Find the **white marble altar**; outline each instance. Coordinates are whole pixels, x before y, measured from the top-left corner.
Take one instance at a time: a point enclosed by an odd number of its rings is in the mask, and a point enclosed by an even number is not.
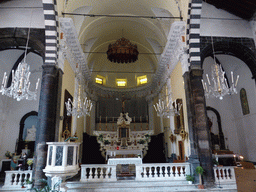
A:
[[[138,165],[142,164],[142,158],[111,158],[109,159],[108,160],[108,164],[110,165],[125,164],[133,164]]]

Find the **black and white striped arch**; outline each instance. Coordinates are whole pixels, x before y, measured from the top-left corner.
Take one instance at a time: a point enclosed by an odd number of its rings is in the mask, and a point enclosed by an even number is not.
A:
[[[45,64],[48,64],[55,65],[57,61],[57,53],[58,35],[58,23],[57,18],[58,14],[57,13],[56,0],[42,0],[44,13],[45,23]]]
[[[187,43],[189,48],[189,61],[191,68],[199,68],[201,67],[200,48],[200,23],[202,4],[202,0],[192,0],[190,4],[189,5],[187,25],[188,26],[187,31],[187,35],[188,39]]]

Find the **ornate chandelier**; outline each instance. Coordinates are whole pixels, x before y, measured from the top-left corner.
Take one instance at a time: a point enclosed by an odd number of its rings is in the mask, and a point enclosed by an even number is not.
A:
[[[83,95],[81,92],[82,90],[83,92],[82,87],[79,83],[78,87],[78,91],[79,92],[75,93],[75,97],[73,103],[72,101],[69,97],[67,102],[65,102],[65,103],[67,110],[67,115],[69,116],[71,115],[79,118],[79,117],[88,115],[89,117],[92,108],[92,104],[91,100],[87,99],[87,96],[84,100]]]
[[[134,62],[138,59],[138,55],[139,53],[137,49],[137,45],[131,43],[129,40],[122,37],[122,38],[117,40],[114,44],[109,44],[108,50],[107,53],[107,57],[111,62],[124,63],[129,63]]]
[[[23,99],[32,100],[36,100],[37,92],[38,87],[40,79],[38,78],[36,85],[35,91],[30,91],[30,84],[31,84],[29,80],[31,74],[30,70],[30,66],[26,63],[26,59],[28,46],[30,34],[30,29],[32,17],[33,9],[32,9],[30,17],[30,23],[28,31],[28,36],[27,38],[23,62],[19,63],[18,67],[17,67],[16,71],[12,70],[12,79],[11,84],[8,88],[7,85],[7,75],[5,71],[4,75],[0,91],[3,95],[5,95],[9,97],[12,97],[18,101],[22,100]]]
[[[232,84],[229,89],[229,87],[227,81],[227,80],[225,77],[225,73],[222,68],[222,66],[217,64],[216,61],[215,55],[214,52],[213,41],[212,39],[212,43],[213,55],[214,63],[211,68],[211,76],[212,84],[209,78],[208,74],[206,74],[207,81],[208,83],[208,87],[206,83],[202,78],[202,83],[205,94],[206,97],[209,98],[209,96],[219,98],[221,101],[225,95],[237,94],[237,85],[239,77],[239,75],[238,74],[235,83],[234,80],[233,71],[231,71],[231,82]]]
[[[181,108],[182,104],[174,102],[173,103],[171,99],[168,103],[168,99],[164,100],[159,99],[158,103],[155,104],[157,105],[153,105],[155,109],[156,113],[157,111],[157,116],[163,117],[166,118],[170,118],[170,116],[179,115],[179,112]]]
[[[18,65],[18,67],[15,72],[12,69],[12,79],[11,86],[9,87],[7,87],[7,76],[5,71],[4,75],[0,91],[3,94],[1,95],[5,95],[9,97],[12,97],[18,101],[23,100],[21,99],[34,100],[32,99],[36,100],[36,96],[39,82],[40,79],[38,77],[38,82],[37,80],[35,91],[31,91],[29,90],[30,86],[30,82],[29,79],[31,72],[29,71],[30,69],[29,65],[24,61]]]

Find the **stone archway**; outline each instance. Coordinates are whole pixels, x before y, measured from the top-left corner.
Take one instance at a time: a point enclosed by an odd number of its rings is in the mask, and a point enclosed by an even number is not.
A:
[[[213,43],[215,54],[221,54],[230,55],[238,58],[242,60],[249,68],[252,74],[252,78],[256,79],[256,50],[254,42],[254,40],[250,38],[238,38],[218,37],[213,37]],[[201,66],[202,70],[203,68],[204,59],[209,56],[212,56],[213,54],[211,39],[211,37],[201,37],[201,62]]]

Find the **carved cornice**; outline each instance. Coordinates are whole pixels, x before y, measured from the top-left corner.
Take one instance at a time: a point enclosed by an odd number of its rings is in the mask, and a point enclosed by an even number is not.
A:
[[[91,73],[89,70],[85,54],[84,54],[79,42],[75,27],[71,18],[60,18],[60,29],[64,32],[67,57],[73,70],[75,72],[77,63],[81,68],[84,79],[86,83],[86,92],[90,94],[91,97],[101,96],[104,97],[108,96],[109,97],[113,96],[116,97],[120,95],[124,94],[129,97],[146,97],[149,99],[155,97],[160,91],[166,82],[179,60],[183,61],[182,62],[183,68],[184,73],[187,68],[188,63],[184,61],[183,57],[187,58],[186,53],[186,48],[185,42],[182,42],[182,38],[185,34],[185,22],[181,21],[173,23],[170,30],[165,48],[160,58],[157,70],[152,79],[152,83],[146,86],[127,89],[110,88],[99,86],[94,83],[91,78]]]

